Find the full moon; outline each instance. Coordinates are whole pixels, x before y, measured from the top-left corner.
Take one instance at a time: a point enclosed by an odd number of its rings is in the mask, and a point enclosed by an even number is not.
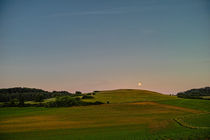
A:
[[[139,81],[138,86],[141,86],[143,84],[140,82]]]

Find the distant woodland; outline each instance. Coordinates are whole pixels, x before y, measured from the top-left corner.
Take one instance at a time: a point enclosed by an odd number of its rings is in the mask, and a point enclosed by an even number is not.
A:
[[[15,99],[24,98],[25,101],[41,101],[41,100],[55,97],[60,96],[75,96],[79,94],[81,94],[81,92],[76,92],[76,94],[73,94],[66,91],[56,91],[50,92],[40,89],[32,88],[28,88],[16,87],[14,88],[0,89],[0,102],[7,102],[11,100],[11,99]]]
[[[209,95],[210,97],[210,87],[204,87],[206,88],[193,89],[182,92],[177,93],[177,97],[183,98],[198,99],[205,99],[210,100]]]
[[[82,94],[82,92],[78,91],[74,92],[76,93],[71,93],[67,91],[53,91],[51,92],[40,89],[32,88],[28,88],[16,87],[14,88],[0,89],[0,102],[2,102],[4,103],[0,105],[3,107],[13,107],[17,106],[22,107],[31,106],[35,106],[54,107],[70,106],[89,105],[102,104],[102,103],[97,101],[95,102],[85,102],[81,100],[83,99],[90,99],[94,98],[94,97],[90,95],[95,95],[95,92],[86,94]],[[54,100],[45,102],[44,100],[49,99],[51,98],[54,98]],[[30,101],[37,102],[32,104],[27,103],[24,102]]]

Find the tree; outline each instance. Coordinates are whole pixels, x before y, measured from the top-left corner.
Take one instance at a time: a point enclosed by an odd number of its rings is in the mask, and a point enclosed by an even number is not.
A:
[[[38,102],[42,102],[44,100],[44,96],[41,94],[37,94],[35,98],[35,101]]]
[[[9,104],[11,106],[16,106],[16,103],[19,101],[16,99],[10,99]]]
[[[83,93],[79,91],[76,91],[75,94],[77,95],[81,95]]]
[[[95,97],[88,95],[83,95],[82,99],[91,99]]]
[[[24,98],[20,93],[18,100],[19,100],[19,104],[17,105],[21,106],[24,106]]]

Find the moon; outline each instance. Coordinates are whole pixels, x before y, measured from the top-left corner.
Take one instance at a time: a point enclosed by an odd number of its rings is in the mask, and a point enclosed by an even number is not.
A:
[[[140,82],[138,82],[138,86],[142,86],[142,83]]]

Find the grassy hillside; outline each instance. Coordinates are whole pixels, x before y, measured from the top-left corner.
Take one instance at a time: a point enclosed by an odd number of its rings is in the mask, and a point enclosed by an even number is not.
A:
[[[124,89],[121,89],[117,90],[110,90],[97,92],[94,99],[89,99],[85,101],[100,101],[105,102],[109,101],[111,103],[127,103],[131,102],[146,101],[156,101],[161,100],[174,99],[174,97],[166,95],[165,95],[155,92],[144,90],[125,89]]]
[[[78,140],[90,140],[94,139],[107,140],[118,140],[125,139],[123,140],[156,139],[210,139],[209,119],[210,120],[208,112],[210,103],[209,100],[203,100],[185,99],[181,99],[174,96],[163,95],[155,92],[140,90],[115,90],[113,91],[107,91],[97,92],[94,99],[84,99],[90,101],[96,101],[110,102],[110,104],[91,106],[70,107],[54,108],[31,107],[25,108],[18,108],[14,107],[8,108],[0,108],[0,139],[3,140],[46,140],[44,139],[53,140],[65,140],[69,139]],[[181,121],[177,123],[174,119]],[[191,128],[187,127],[189,126],[194,126]],[[206,129],[201,128],[206,126]]]

